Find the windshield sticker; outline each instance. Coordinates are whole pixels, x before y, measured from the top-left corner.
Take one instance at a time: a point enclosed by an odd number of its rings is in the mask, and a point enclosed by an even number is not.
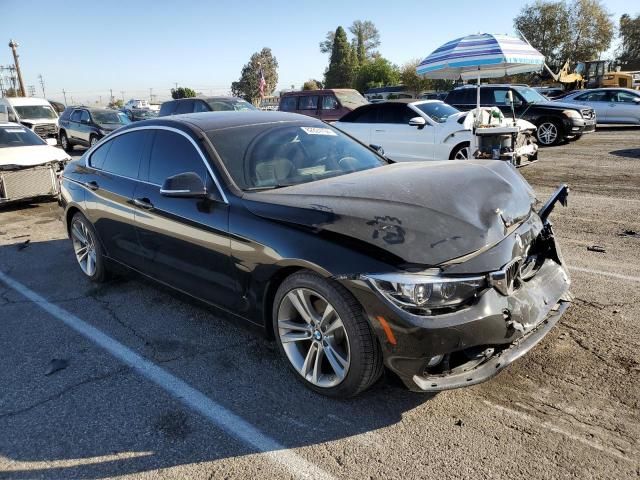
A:
[[[300,127],[304,132],[310,135],[319,135],[334,136],[338,136],[335,132],[328,128],[314,127]]]
[[[23,129],[5,129],[5,132],[10,133],[24,133],[27,131]]]

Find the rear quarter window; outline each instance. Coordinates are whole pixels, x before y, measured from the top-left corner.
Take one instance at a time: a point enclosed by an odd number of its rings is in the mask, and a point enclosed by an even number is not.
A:
[[[176,101],[169,101],[171,102],[166,102],[162,104],[159,112],[159,116],[163,116],[172,115],[175,110],[176,105]]]

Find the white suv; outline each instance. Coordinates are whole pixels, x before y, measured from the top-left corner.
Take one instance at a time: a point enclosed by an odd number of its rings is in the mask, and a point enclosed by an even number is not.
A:
[[[150,105],[148,101],[143,99],[131,99],[122,107],[126,110],[141,109],[149,109]]]
[[[56,145],[58,133],[58,114],[48,101],[44,99],[29,97],[6,97],[0,99],[0,110],[4,119],[6,112],[6,121],[19,123],[33,131],[46,141],[49,145]]]

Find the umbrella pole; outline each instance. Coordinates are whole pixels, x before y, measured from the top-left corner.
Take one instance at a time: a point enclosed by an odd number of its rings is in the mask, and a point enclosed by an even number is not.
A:
[[[481,78],[480,73],[480,69],[478,69],[477,86],[477,108],[479,113],[480,107],[480,82]]]

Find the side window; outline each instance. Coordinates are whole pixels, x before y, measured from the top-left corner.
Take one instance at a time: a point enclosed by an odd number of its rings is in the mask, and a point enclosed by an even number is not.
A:
[[[81,110],[74,110],[70,118],[70,120],[75,122],[79,122],[81,117]]]
[[[125,133],[116,137],[110,142],[111,146],[102,167],[103,171],[130,178],[137,179],[141,158],[142,151],[145,144],[146,136],[147,131],[133,131],[135,132]],[[94,160],[92,154],[92,166]]]
[[[359,123],[367,124],[370,123],[376,123],[377,119],[377,113],[379,106],[375,105],[367,105],[369,106],[360,107],[353,111],[347,114],[340,119],[340,122]]]
[[[639,98],[638,97],[638,96],[632,94],[624,91],[619,91],[615,92],[611,92],[612,100],[613,102],[620,103],[634,103],[635,99]]]
[[[110,141],[105,143],[95,150],[91,155],[89,160],[89,164],[93,167],[98,169],[102,169],[107,156],[113,142],[114,141]]]
[[[489,90],[489,93],[492,93],[491,98],[487,103],[490,105],[509,105],[507,97],[508,89],[494,89],[493,91]],[[483,91],[485,89],[481,89],[481,98]],[[484,101],[480,102],[484,104]]]
[[[297,101],[298,97],[296,96],[287,96],[282,98],[280,104],[280,108],[278,108],[282,111],[295,111],[297,106]]]
[[[177,102],[173,101],[168,101],[170,102],[165,102],[162,104],[159,112],[159,116],[163,116],[172,115],[174,112],[176,105]]]
[[[202,159],[196,149],[190,141],[180,134],[174,132],[163,130],[157,130],[155,136],[151,152],[149,168],[149,182],[159,185],[163,184],[166,178],[180,173],[191,172],[196,172],[205,182],[206,178],[206,168]]]
[[[312,96],[301,96],[299,100],[299,110],[317,110],[318,106],[318,101],[319,97],[316,95]]]
[[[398,103],[397,104],[391,103],[387,104],[381,105],[380,116],[378,123],[393,124],[406,124],[410,118],[418,115],[416,114],[409,117],[408,111],[410,111],[406,104]]]
[[[325,110],[331,110],[338,109],[339,105],[337,99],[333,96],[324,96],[323,98],[322,105],[322,109]]]
[[[194,111],[195,113],[200,112],[205,112],[210,111],[209,107],[208,106],[204,101],[198,100],[193,102],[195,103],[194,107]]]
[[[89,122],[90,119],[89,114],[86,110],[82,110],[81,112],[80,121],[83,122]]]
[[[180,114],[193,113],[194,109],[194,102],[191,100],[186,100],[178,102],[177,103],[177,107],[175,113],[176,114]]]

